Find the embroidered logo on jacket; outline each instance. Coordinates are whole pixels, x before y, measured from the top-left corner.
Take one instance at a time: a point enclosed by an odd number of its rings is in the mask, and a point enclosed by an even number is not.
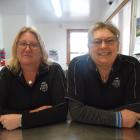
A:
[[[113,87],[118,88],[120,87],[120,81],[119,77],[116,77],[113,81],[112,83]]]
[[[48,89],[48,84],[46,82],[42,82],[40,86],[40,90],[43,92],[46,92]]]

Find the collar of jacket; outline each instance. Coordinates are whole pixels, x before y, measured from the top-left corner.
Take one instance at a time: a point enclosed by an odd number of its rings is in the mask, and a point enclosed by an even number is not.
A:
[[[112,66],[112,71],[119,71],[120,70],[121,62],[121,56],[122,55],[118,54]],[[97,67],[95,63],[91,58],[90,55],[87,55],[87,61],[89,69],[93,71],[97,71]]]

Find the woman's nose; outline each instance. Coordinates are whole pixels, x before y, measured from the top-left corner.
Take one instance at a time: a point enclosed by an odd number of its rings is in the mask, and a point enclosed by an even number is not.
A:
[[[100,44],[100,48],[105,48],[107,46],[105,42],[106,41],[102,41],[101,46]]]
[[[27,44],[25,50],[31,50],[30,44]]]

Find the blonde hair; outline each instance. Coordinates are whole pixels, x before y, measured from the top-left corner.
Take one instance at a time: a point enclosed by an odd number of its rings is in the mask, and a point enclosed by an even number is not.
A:
[[[89,48],[91,43],[92,45],[93,39],[94,41],[93,34],[94,32],[100,29],[105,29],[103,28],[108,29],[112,34],[113,32],[113,34],[119,41],[120,36],[120,32],[118,28],[116,27],[111,23],[98,22],[93,26],[91,26],[88,32],[88,46]]]
[[[28,32],[33,33],[31,34],[35,35],[36,39],[38,40],[42,55],[42,58],[41,63],[51,64],[50,63],[48,60],[48,55],[47,51],[45,47],[44,41],[42,40],[40,35],[36,29],[35,27],[28,27],[24,26],[26,27],[22,27],[18,34],[16,36],[12,46],[12,52],[11,56],[12,55],[10,59],[7,61],[6,65],[15,73],[16,73],[21,69],[19,61],[17,57],[17,44],[20,38],[23,33]]]

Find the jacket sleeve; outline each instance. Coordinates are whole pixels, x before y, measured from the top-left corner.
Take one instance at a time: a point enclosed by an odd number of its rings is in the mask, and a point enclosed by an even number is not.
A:
[[[11,76],[9,71],[5,66],[0,72],[0,115],[5,114],[14,113],[18,112],[16,110],[10,109],[7,107],[8,101],[8,96],[9,98],[8,94],[10,94],[10,88]]]
[[[73,122],[74,121],[90,124],[95,124],[102,125],[113,126],[117,127],[117,112],[109,111],[98,109],[94,107],[86,105],[85,105],[82,103],[74,100],[70,100],[69,102],[69,106],[70,114],[72,118]]]
[[[73,122],[74,121],[91,124],[99,124],[111,126],[117,126],[117,122],[118,120],[117,116],[117,112],[113,111],[109,110],[111,111],[102,110],[98,108],[96,108],[92,106],[88,106],[86,103],[85,98],[86,94],[86,90],[85,88],[83,79],[82,79],[79,71],[77,67],[77,61],[75,60],[70,63],[68,73],[68,93],[67,97],[69,100],[69,106],[70,114],[72,118]]]
[[[57,64],[55,65],[50,67],[50,74],[49,72],[50,79],[49,77],[50,85],[50,91],[52,103],[53,107],[49,109],[48,109],[33,113],[29,113],[27,112],[22,114],[22,127],[25,128],[34,127],[43,125],[53,123],[64,121],[66,120],[67,112],[67,102],[65,98],[64,98],[66,91],[66,83],[64,75],[62,68],[58,65]]]
[[[131,71],[127,74],[125,70],[123,74],[124,75],[126,75],[128,77],[126,86],[125,87],[125,91],[124,89],[126,96],[125,95],[126,99],[126,106],[125,104],[122,108],[121,106],[122,109],[126,108],[135,112],[136,112],[140,113],[140,64],[137,60],[133,59],[133,62],[131,59],[131,63],[129,62],[128,61],[129,67],[129,71]]]
[[[26,112],[22,114],[22,128],[28,128],[40,126],[50,124],[61,122],[66,120],[67,106],[66,104],[66,103],[59,106],[48,109],[41,111],[32,113]]]

